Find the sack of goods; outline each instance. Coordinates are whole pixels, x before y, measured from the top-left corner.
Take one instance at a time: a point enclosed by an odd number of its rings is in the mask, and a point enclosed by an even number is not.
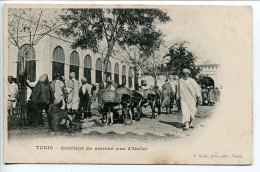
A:
[[[104,103],[110,103],[111,101],[111,103],[115,102],[116,94],[116,92],[112,90],[110,90],[102,92],[101,97]]]
[[[130,95],[130,90],[126,88],[117,88],[116,91],[117,94],[121,96],[124,94]]]

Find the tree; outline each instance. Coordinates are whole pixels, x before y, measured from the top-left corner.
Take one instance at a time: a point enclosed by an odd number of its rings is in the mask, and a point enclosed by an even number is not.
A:
[[[20,48],[22,43],[29,43],[32,47],[38,43],[43,37],[59,28],[62,24],[58,18],[54,18],[52,15],[58,11],[48,9],[36,8],[38,9],[30,8],[10,8],[8,12],[8,33],[9,35],[8,39],[10,43],[19,48]]]
[[[20,56],[19,58],[20,72],[18,76],[20,84],[18,105],[19,103],[19,110],[21,119],[19,120],[23,126],[27,122],[25,116],[26,109],[25,109],[27,89],[26,85],[27,75],[27,67],[26,59],[30,53],[29,53],[36,44],[45,36],[50,33],[54,31],[60,26],[62,25],[57,18],[53,17],[53,14],[57,12],[54,10],[34,8],[9,8],[8,15],[8,41],[13,45],[17,47],[19,52],[23,44],[30,44],[29,48],[24,51],[23,54],[19,54]]]
[[[162,73],[162,60],[158,57],[160,56],[157,56],[153,55],[153,57],[147,61],[146,66],[147,73],[153,77],[154,79],[154,86],[157,86],[157,81],[159,77]]]
[[[140,70],[143,69],[148,73],[154,77],[155,81],[155,85],[157,85],[157,80],[161,64],[157,54],[155,58],[155,54],[158,49],[159,51],[160,46],[164,44],[164,42],[161,36],[159,37],[153,37],[154,44],[150,45],[149,49],[146,49],[141,47],[125,45],[124,46],[116,47],[114,52],[118,53],[121,57],[125,58],[126,62],[133,66],[134,70],[134,74],[135,78],[139,75]],[[135,83],[136,87],[137,90],[138,88],[138,83]]]
[[[119,9],[113,8],[101,9],[103,8],[97,9],[92,8],[88,9],[67,9],[65,14],[60,16],[62,20],[66,23],[66,27],[60,28],[60,33],[64,36],[73,36],[75,39],[72,44],[72,48],[90,49],[95,53],[100,51],[100,42],[105,41],[107,48],[104,59],[105,69],[105,76],[107,72],[107,65],[116,45],[124,49],[126,45],[127,46],[136,46],[141,51],[148,56],[153,52],[152,48],[158,48],[160,45],[159,41],[162,36],[161,31],[156,29],[156,23],[165,23],[170,21],[170,17],[164,12],[158,9]]]
[[[195,63],[194,63],[197,57],[190,51],[188,51],[186,46],[184,45],[188,43],[188,42],[185,41],[178,44],[175,44],[170,47],[168,52],[164,57],[170,56],[170,59],[168,63],[166,63],[166,65],[165,70],[168,71],[168,74],[172,74],[177,75],[180,77],[181,77],[183,69],[186,68],[190,69],[191,71],[191,77],[196,78],[196,76],[200,73],[200,69],[195,67]]]

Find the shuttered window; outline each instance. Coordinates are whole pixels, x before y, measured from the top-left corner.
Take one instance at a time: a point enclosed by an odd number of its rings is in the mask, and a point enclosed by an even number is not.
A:
[[[65,57],[63,48],[60,46],[58,46],[54,49],[53,54],[52,70],[52,80],[54,80],[54,75],[58,73],[62,76],[64,76],[64,69]]]
[[[118,84],[119,84],[119,64],[117,63],[115,64],[114,73],[114,82]]]
[[[130,66],[128,73],[129,87],[130,88],[133,86],[132,81],[133,76],[132,69]]]
[[[101,83],[102,81],[102,61],[99,57],[96,62],[96,83]]]
[[[73,72],[75,72],[76,78],[78,81],[79,77],[79,65],[80,67],[79,54],[75,51],[74,50],[71,54],[70,59],[70,73]]]
[[[122,85],[126,85],[126,67],[124,64],[122,67]]]
[[[19,76],[21,72],[25,71],[27,75],[27,79],[33,82],[36,80],[36,60],[35,62],[36,56],[35,51],[33,47],[32,48],[29,44],[25,44],[19,49],[18,54],[17,71],[17,76]]]
[[[91,81],[91,74],[92,64],[92,60],[90,55],[86,55],[84,61],[84,76],[87,80],[87,81],[90,85]]]

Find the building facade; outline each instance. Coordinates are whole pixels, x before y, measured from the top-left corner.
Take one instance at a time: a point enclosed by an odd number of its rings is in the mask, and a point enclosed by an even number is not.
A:
[[[221,78],[222,80],[221,74],[221,70],[220,61],[218,60],[200,60],[195,62],[195,66],[201,69],[200,74],[213,80],[215,88],[216,87],[222,87],[222,83]]]
[[[20,49],[10,43],[8,45],[8,75],[12,75],[16,78],[21,70],[21,58],[26,59],[25,67],[27,72],[27,78],[32,82],[38,81],[39,77],[43,74],[48,74],[50,82],[53,78],[54,74],[59,73],[67,80],[69,79],[69,72],[76,72],[76,78],[80,80],[82,77],[86,77],[89,83],[95,84],[105,81],[104,74],[105,69],[103,55],[99,53],[94,54],[91,50],[73,49],[71,47],[71,42],[65,39],[50,35],[46,35],[34,46],[31,49],[31,46],[25,42],[19,44],[22,45]],[[134,73],[132,65],[128,62],[123,57],[113,56],[109,60],[107,70],[107,75],[114,81],[119,84],[125,83],[127,87],[132,88],[134,87]]]

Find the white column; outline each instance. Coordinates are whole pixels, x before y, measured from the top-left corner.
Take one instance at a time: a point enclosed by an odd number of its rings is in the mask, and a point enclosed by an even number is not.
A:
[[[96,84],[96,71],[93,69],[91,69],[91,82],[92,84]]]
[[[79,82],[83,76],[84,78],[84,68],[80,66],[79,67]]]
[[[64,76],[66,81],[69,80],[70,64],[69,66],[69,64],[65,64],[64,69]]]
[[[123,75],[119,74],[119,83],[121,86],[122,82],[122,76]]]
[[[114,73],[111,73],[111,80],[114,81]]]

